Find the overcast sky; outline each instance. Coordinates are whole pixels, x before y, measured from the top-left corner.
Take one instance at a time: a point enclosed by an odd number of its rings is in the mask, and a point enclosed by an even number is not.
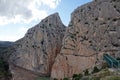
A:
[[[23,37],[28,29],[39,23],[41,20],[42,19],[53,13],[58,12],[62,20],[65,25],[68,25],[70,19],[70,15],[73,10],[79,6],[80,6],[88,2],[93,1],[91,0],[0,0],[0,40],[5,41],[15,41]]]

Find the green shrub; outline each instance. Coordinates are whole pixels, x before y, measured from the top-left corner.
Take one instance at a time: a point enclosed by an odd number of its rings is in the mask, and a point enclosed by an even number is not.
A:
[[[89,75],[89,73],[88,69],[86,69],[84,75],[85,73],[85,76]]]
[[[78,74],[78,77],[81,78],[84,76],[82,74]]]
[[[71,77],[75,80],[79,80],[84,76],[81,74],[75,74]]]
[[[68,78],[64,78],[63,80],[70,80]]]
[[[73,80],[80,80],[79,77],[77,77]]]
[[[55,80],[57,80],[57,78],[52,79]]]
[[[95,65],[93,72],[92,70],[92,73],[96,73],[100,71]]]
[[[102,69],[108,68],[108,64],[107,63],[103,63],[102,65]]]
[[[9,77],[7,76],[11,77],[11,72],[10,74],[8,63],[6,62],[1,58],[0,59],[0,77]]]
[[[77,74],[73,74],[72,78],[76,78],[78,75]]]

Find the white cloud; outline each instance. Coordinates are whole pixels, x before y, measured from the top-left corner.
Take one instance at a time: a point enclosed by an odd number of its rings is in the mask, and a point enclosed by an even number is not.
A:
[[[24,37],[25,33],[27,32],[28,28],[24,27],[21,27],[17,29],[15,34],[10,35],[12,34],[10,33],[11,34],[7,34],[1,35],[0,33],[0,40],[5,41],[15,41],[23,37]]]
[[[61,2],[61,0],[41,0],[42,3],[49,6],[50,8],[53,8],[53,9],[56,8],[56,7],[59,4],[59,2]],[[40,1],[40,0],[39,0]]]
[[[41,7],[44,6],[46,6],[50,8],[51,9],[55,9],[57,5],[58,5],[61,0],[11,0],[13,1],[9,0],[0,0],[0,25],[3,25],[11,23],[17,23],[21,22],[25,23],[29,23],[34,20],[40,20],[47,16],[47,11],[42,9]]]

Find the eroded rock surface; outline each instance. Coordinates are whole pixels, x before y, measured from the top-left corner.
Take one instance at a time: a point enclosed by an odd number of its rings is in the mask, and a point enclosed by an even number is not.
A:
[[[59,16],[58,13],[55,13],[42,20],[39,24],[32,28],[28,30],[24,37],[21,39],[15,42],[15,51],[10,58],[10,62],[11,66],[13,64],[15,65],[23,68],[34,72],[39,74],[40,75],[44,76],[48,76],[50,75],[52,66],[54,62],[55,58],[60,52],[60,51],[62,44],[61,45],[65,30],[65,27],[61,21]],[[18,70],[16,71],[12,66],[11,71],[13,74],[14,80],[17,80],[16,75]]]
[[[53,66],[52,70],[51,77],[61,79],[59,78],[70,77],[74,74],[78,74],[85,70],[90,68],[94,66],[98,61],[102,60],[102,57],[103,53],[108,53],[114,55],[112,54],[119,53],[120,51],[120,0],[95,0],[82,6],[77,8],[71,15],[71,21],[67,30],[66,31],[63,41],[62,45],[63,45],[60,53],[57,57]]]

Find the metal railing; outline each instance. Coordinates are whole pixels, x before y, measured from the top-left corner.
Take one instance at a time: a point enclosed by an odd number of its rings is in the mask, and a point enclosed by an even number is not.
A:
[[[120,68],[120,62],[111,56],[107,54],[104,54],[103,57],[103,59],[108,63],[109,67],[110,67],[113,68],[111,67]]]

